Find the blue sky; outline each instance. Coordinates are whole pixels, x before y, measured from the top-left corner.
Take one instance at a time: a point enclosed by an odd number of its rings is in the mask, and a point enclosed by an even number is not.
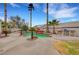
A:
[[[51,3],[53,4],[49,4],[49,21],[55,19],[56,19],[63,23],[64,22],[70,22],[75,21],[79,21],[79,4],[77,3]],[[28,4],[26,3],[8,3],[7,6],[7,10],[8,12],[7,11],[8,15],[7,13],[8,17],[9,20],[10,16],[17,16],[17,15],[21,17],[23,20],[24,18],[26,22],[29,22],[29,17]],[[40,4],[37,3],[35,4],[33,4],[35,9],[33,11],[33,17],[32,21],[33,27],[35,25],[39,25],[47,23],[46,22],[46,4],[44,3],[45,4],[41,3],[43,4],[38,3]],[[0,19],[3,19],[4,17],[4,11],[3,13],[4,9],[4,5],[0,3]]]

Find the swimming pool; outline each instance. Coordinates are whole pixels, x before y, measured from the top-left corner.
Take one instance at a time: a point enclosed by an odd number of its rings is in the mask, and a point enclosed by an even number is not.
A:
[[[35,36],[39,38],[44,38],[49,37],[45,34],[37,34],[34,32],[33,31],[33,36]],[[23,35],[26,36],[31,36],[31,32],[23,32]]]

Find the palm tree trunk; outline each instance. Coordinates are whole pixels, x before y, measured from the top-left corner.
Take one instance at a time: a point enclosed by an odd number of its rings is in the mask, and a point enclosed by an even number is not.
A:
[[[33,39],[33,35],[32,26],[32,10],[30,10],[30,23],[31,35],[31,39]]]
[[[30,30],[32,26],[32,10],[30,10]]]
[[[4,18],[5,26],[5,30],[4,31],[6,37],[7,35],[7,8],[6,10],[7,5],[8,4],[4,3]]]
[[[48,33],[49,32],[48,23],[48,2],[47,4],[47,8],[46,6],[47,11],[47,15],[46,18],[47,16],[46,23],[46,32]]]
[[[33,39],[33,31],[31,31],[31,39]]]

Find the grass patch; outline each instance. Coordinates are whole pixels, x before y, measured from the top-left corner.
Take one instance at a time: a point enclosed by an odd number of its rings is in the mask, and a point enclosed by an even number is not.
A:
[[[79,53],[79,41],[58,41],[60,40],[54,42],[55,49],[56,48],[61,54],[65,54],[78,55]]]

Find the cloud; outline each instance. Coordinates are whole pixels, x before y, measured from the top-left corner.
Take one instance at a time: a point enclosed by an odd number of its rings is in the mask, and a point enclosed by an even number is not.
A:
[[[75,7],[74,8],[64,9],[57,11],[54,13],[54,18],[66,18],[75,17],[76,15],[75,11],[79,8]],[[52,15],[52,14],[51,13],[51,15]]]
[[[59,23],[70,22],[75,21],[79,21],[79,20],[75,18],[71,18],[69,19],[63,19],[65,20],[61,19],[56,19],[59,21],[61,22]]]
[[[20,7],[20,6],[14,3],[10,3],[11,6],[14,7]]]
[[[4,17],[0,17],[0,18],[3,22],[4,18]]]
[[[71,21],[78,21],[78,19],[71,19]]]
[[[39,7],[39,4],[37,3],[32,4],[35,6],[33,7]]]
[[[4,21],[4,17],[0,17],[0,20]],[[7,17],[7,21],[10,21],[9,17],[8,19]]]
[[[59,4],[60,3],[56,4],[49,4],[49,15],[50,15],[55,18],[69,18],[77,16],[76,15],[75,11],[78,10],[78,7],[72,7],[72,8],[67,4],[63,3]],[[44,9],[45,14],[46,13],[46,9]]]
[[[67,4],[63,3],[61,4],[60,5],[60,9],[66,9],[71,7]]]

